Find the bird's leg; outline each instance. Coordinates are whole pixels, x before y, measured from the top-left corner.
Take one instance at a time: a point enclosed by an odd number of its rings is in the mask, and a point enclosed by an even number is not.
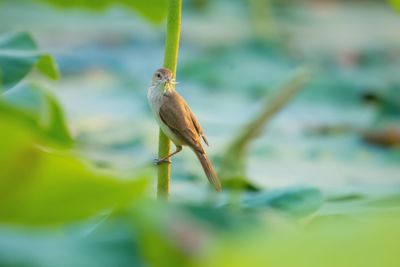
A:
[[[182,146],[176,146],[176,150],[172,153],[171,154],[164,157],[160,159],[156,159],[155,162],[156,165],[159,165],[163,163],[171,163],[171,161],[169,159],[174,155],[178,153],[182,150]]]

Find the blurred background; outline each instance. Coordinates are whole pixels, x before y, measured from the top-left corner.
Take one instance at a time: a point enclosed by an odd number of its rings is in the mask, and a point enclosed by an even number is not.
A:
[[[58,66],[61,79],[53,81],[34,71],[25,79],[38,81],[57,102],[65,117],[65,126],[74,143],[70,148],[60,150],[92,167],[83,177],[92,177],[93,169],[121,182],[112,188],[126,188],[126,177],[141,174],[149,184],[131,209],[118,209],[117,215],[110,215],[118,202],[131,203],[130,193],[113,192],[105,206],[87,207],[87,213],[61,215],[62,207],[49,204],[57,193],[25,207],[30,195],[19,192],[0,209],[0,220],[4,225],[0,231],[0,266],[238,266],[245,261],[258,266],[263,262],[264,250],[251,248],[268,240],[271,229],[279,228],[282,235],[273,240],[280,244],[271,250],[270,266],[289,266],[291,260],[301,266],[319,266],[301,258],[289,258],[286,265],[280,257],[304,241],[303,236],[292,240],[286,235],[300,224],[313,224],[329,217],[330,226],[344,223],[343,235],[354,234],[351,238],[368,237],[365,247],[360,241],[360,254],[372,250],[387,259],[386,266],[396,266],[400,260],[392,253],[400,233],[397,229],[400,198],[400,22],[398,1],[366,0],[270,0],[184,0],[176,89],[184,96],[202,125],[210,144],[208,152],[220,174],[225,190],[219,197],[211,194],[200,164],[188,148],[174,158],[172,166],[171,206],[151,202],[155,195],[156,172],[151,163],[157,155],[158,129],[147,103],[146,94],[154,71],[163,65],[166,1],[151,1],[139,12],[126,1],[108,5],[106,1],[4,1],[0,3],[0,33],[28,32],[40,49],[53,56]],[[317,249],[338,251],[348,241],[338,238],[320,245],[321,236],[335,237],[340,230],[329,230],[312,234],[303,255],[313,255]],[[248,235],[249,249],[228,262],[228,256],[239,250],[233,237],[256,225],[263,237],[254,238],[254,230]],[[18,165],[7,164],[7,134],[3,127],[3,155],[0,159],[1,168],[25,168],[34,156],[27,156]],[[94,194],[88,181],[85,196],[95,202],[102,198],[102,189]],[[354,222],[362,219],[368,217],[364,232],[353,234]],[[6,179],[16,179],[6,171],[3,194],[15,185]],[[78,198],[65,209],[72,211],[87,198]],[[64,171],[55,167],[48,176],[50,182]],[[16,106],[31,106],[32,97],[27,96]],[[212,233],[222,230],[229,231],[213,241]],[[368,266],[375,261],[355,262],[351,266]],[[76,190],[73,182],[58,190]],[[66,172],[76,170],[66,161],[64,165]],[[40,226],[40,230],[24,229],[31,224]],[[59,203],[69,202],[71,195],[67,194]],[[43,149],[47,154],[61,147]],[[350,267],[339,257],[337,264]],[[53,190],[43,182],[43,190]],[[134,221],[134,231],[126,225]],[[292,244],[286,251],[282,250],[288,242]],[[376,242],[376,250],[369,245]],[[230,208],[239,204],[239,210]],[[31,195],[44,195],[39,191]],[[158,211],[151,214],[146,209]]]

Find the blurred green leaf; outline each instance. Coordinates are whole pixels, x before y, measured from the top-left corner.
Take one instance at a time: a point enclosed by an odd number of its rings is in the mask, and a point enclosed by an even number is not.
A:
[[[400,12],[400,0],[392,0],[388,1],[390,2],[394,9],[398,12]]]
[[[57,67],[52,57],[49,55],[40,51],[39,50],[37,45],[31,36],[27,33],[23,32],[13,33],[5,34],[0,36],[0,89],[7,90],[16,85],[21,80],[35,67],[44,75],[52,79],[58,79],[59,76]]]
[[[143,17],[151,22],[156,23],[161,23],[166,16],[167,8],[167,0],[107,0],[40,0],[62,8],[72,8],[77,7],[84,8],[92,10],[103,10],[111,6],[121,6],[135,11]]]
[[[246,197],[243,202],[244,206],[248,208],[272,208],[281,212],[297,217],[301,217],[309,214],[316,211],[322,205],[323,201],[323,197],[319,190],[315,188],[303,187],[294,187],[281,190],[269,191],[260,193],[252,194]]]
[[[89,218],[103,211],[109,211],[127,205],[136,198],[143,197],[146,186],[145,179],[123,179],[111,173],[100,172],[87,165],[67,152],[53,151],[36,145],[36,136],[23,124],[0,113],[0,148],[0,194],[0,222],[8,224],[31,224],[44,225],[61,224]]]
[[[36,65],[37,69],[41,71],[44,74],[52,79],[56,80],[59,79],[59,74],[57,65],[53,57],[47,54],[43,54],[41,58],[39,60]]]
[[[398,193],[388,194],[387,194],[378,198],[377,198],[370,200],[368,204],[371,205],[381,207],[395,207],[399,208],[400,206],[400,192],[396,192]]]
[[[224,189],[228,189],[240,191],[257,192],[262,190],[259,186],[253,183],[248,177],[242,176],[235,176],[233,175],[229,177],[229,178],[225,176],[221,181]]]
[[[42,88],[39,85],[23,83],[4,93],[0,98],[2,100],[6,102],[9,106],[3,104],[3,109],[4,115],[14,116],[14,120],[18,118],[23,120],[41,132],[52,141],[53,141],[66,145],[72,144],[72,138],[67,127],[62,109],[51,92]]]
[[[64,231],[57,231],[46,229],[10,229],[4,227],[0,228],[0,266],[13,267],[11,266],[60,267],[70,266],[79,267],[105,267],[116,266],[120,267],[145,266],[139,253],[139,249],[133,238],[131,227],[125,222],[120,222],[116,220],[109,220],[99,224],[97,220],[95,225],[91,223],[68,228]]]
[[[216,251],[205,260],[201,261],[197,266],[239,267],[244,265],[249,266],[284,267],[294,266],[299,267],[318,267],[322,266],[329,267],[345,266],[360,267],[374,267],[378,265],[388,267],[397,267],[400,260],[398,249],[400,242],[399,215],[378,218],[370,217],[364,222],[354,223],[344,222],[338,225],[333,221],[328,224],[308,230],[284,232],[278,230],[272,234],[264,229],[259,229],[243,233],[232,235],[215,245]]]
[[[201,222],[194,219],[182,206],[160,201],[142,201],[126,213],[130,219],[136,235],[137,241],[140,246],[142,254],[149,266],[192,266],[198,256],[205,252],[208,247],[211,237],[209,231]]]
[[[250,228],[259,223],[257,216],[257,213],[252,212],[242,209],[232,209],[229,207],[215,207],[208,205],[186,205],[187,211],[200,222],[218,230],[219,231],[231,231],[233,230]]]

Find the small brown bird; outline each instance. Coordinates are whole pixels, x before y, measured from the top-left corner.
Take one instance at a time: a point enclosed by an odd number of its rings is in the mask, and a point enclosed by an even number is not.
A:
[[[178,153],[182,150],[182,146],[188,146],[194,151],[200,162],[209,181],[217,191],[221,191],[221,184],[205,151],[201,142],[201,138],[208,146],[208,142],[198,121],[186,102],[182,97],[175,89],[175,81],[172,72],[168,69],[162,68],[157,70],[153,76],[151,85],[148,91],[147,97],[155,118],[160,127],[164,133],[176,146],[176,151],[161,159],[156,160],[156,164],[170,163],[169,158]]]

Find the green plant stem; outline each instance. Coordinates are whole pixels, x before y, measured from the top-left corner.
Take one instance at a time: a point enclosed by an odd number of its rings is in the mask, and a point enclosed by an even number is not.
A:
[[[245,177],[245,160],[250,143],[261,133],[267,123],[283,108],[287,105],[290,101],[305,85],[309,80],[311,76],[310,72],[306,69],[300,69],[289,81],[278,90],[276,97],[267,97],[264,107],[246,127],[234,137],[231,143],[222,158],[221,167],[218,174],[222,180],[227,180],[235,178],[241,178]],[[242,183],[238,183],[238,187],[242,187]]]
[[[180,34],[182,0],[169,0],[168,6],[167,23],[166,41],[165,46],[164,63],[164,67],[170,69],[173,73],[175,78],[177,64]],[[170,187],[170,164],[160,164],[158,167],[158,174],[157,195],[159,199],[168,199]],[[171,142],[160,128],[159,137],[159,148],[158,155],[160,159],[170,153]]]

